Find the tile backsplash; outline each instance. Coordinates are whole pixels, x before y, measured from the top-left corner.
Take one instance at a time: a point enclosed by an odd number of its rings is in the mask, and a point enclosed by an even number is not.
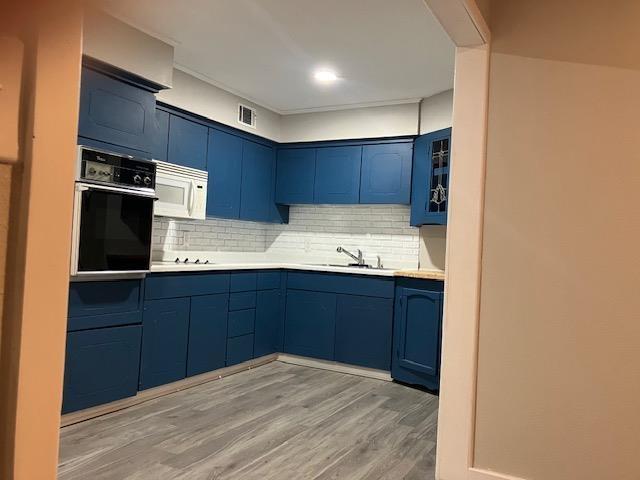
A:
[[[361,249],[368,263],[376,264],[376,256],[380,256],[384,264],[417,267],[420,247],[419,229],[409,226],[409,207],[400,205],[295,205],[290,208],[290,220],[288,224],[270,224],[235,220],[209,219],[201,221],[187,221],[165,218],[156,218],[154,225],[153,249],[169,251],[258,252],[280,257],[290,254],[326,262],[344,262],[348,258],[336,252],[336,247],[340,245],[349,250]]]

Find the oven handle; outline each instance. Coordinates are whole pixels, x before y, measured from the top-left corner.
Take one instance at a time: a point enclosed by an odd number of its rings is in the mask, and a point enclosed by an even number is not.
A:
[[[80,192],[90,190],[99,190],[125,194],[135,196],[150,198],[157,200],[155,192],[151,191],[138,191],[125,188],[85,183],[77,182],[76,185],[76,190]]]

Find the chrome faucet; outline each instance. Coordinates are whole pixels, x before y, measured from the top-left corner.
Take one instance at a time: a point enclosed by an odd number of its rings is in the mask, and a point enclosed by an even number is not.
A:
[[[362,252],[359,248],[357,251],[358,255],[357,256],[351,253],[339,245],[337,248],[337,252],[339,253],[343,253],[347,255],[357,262],[358,265],[364,265],[364,260]]]

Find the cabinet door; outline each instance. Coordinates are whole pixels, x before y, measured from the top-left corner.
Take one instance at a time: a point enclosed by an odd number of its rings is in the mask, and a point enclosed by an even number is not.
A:
[[[168,152],[167,157],[169,162],[185,166],[206,171],[208,134],[208,128],[201,124],[188,120],[176,115],[171,114],[169,121]]]
[[[287,293],[285,327],[284,351],[288,353],[330,360],[334,359],[335,322],[336,308],[336,294],[331,293],[290,290]]]
[[[250,141],[244,141],[242,159],[242,181],[240,207],[240,219],[256,221],[269,221],[274,204],[274,197],[275,153],[274,148]]]
[[[226,351],[228,300],[228,294],[219,294],[194,297],[191,298],[187,366],[187,377],[225,367]]]
[[[251,359],[254,357],[253,353],[254,335],[252,334],[245,335],[227,339],[227,357],[226,361],[228,367]]]
[[[335,357],[335,361],[388,371],[391,363],[393,311],[393,299],[388,299],[349,295],[337,295]]]
[[[266,290],[257,292],[254,340],[254,353],[255,357],[266,355],[282,351],[283,335],[283,317],[282,292],[279,290]]]
[[[237,219],[240,215],[240,204],[241,186],[243,141],[240,137],[214,129],[209,129],[207,161],[208,178],[207,201],[206,214],[212,216]]]
[[[314,191],[314,203],[323,204],[355,204],[359,203],[360,187],[360,175],[362,152],[362,146],[345,146],[341,147],[332,147],[318,148],[316,155],[316,167]]]
[[[187,353],[189,322],[190,298],[178,298],[176,299],[147,301],[144,306],[143,319],[143,332],[139,389],[145,389],[179,380],[186,377]]]
[[[142,326],[127,326],[74,332],[67,334],[63,403],[62,413],[67,413],[135,395],[137,390],[140,355],[140,347]]]
[[[369,204],[410,204],[410,198],[412,163],[412,143],[397,143],[392,144],[365,145],[363,149],[362,168],[360,194],[360,203]]]
[[[412,226],[417,226],[430,224],[437,225],[445,225],[447,221],[447,215],[449,188],[450,151],[451,135],[451,128],[420,136],[415,140],[414,149],[413,172],[411,202],[411,215],[410,222]]]
[[[392,376],[398,380],[421,385],[434,389],[438,389],[438,382],[440,362],[440,351],[442,308],[442,292],[429,291],[410,288],[400,288],[396,306],[396,315],[394,325],[394,346],[392,370]]]
[[[167,161],[169,128],[169,118],[170,114],[167,112],[162,110],[156,109],[155,113],[154,132],[152,139],[152,143],[151,150],[152,158],[156,160]]]
[[[315,174],[316,152],[315,148],[298,148],[294,149],[282,149],[278,151],[277,160],[276,202],[282,204],[309,204],[314,202],[314,184]]]
[[[155,115],[155,97],[152,92],[131,85],[85,67],[82,71],[81,86],[80,111],[78,131],[79,136],[88,138],[144,152],[150,153],[154,133]]]

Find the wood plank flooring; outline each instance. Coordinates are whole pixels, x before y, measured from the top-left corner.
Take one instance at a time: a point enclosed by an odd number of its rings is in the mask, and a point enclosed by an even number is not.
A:
[[[267,365],[166,396],[108,415],[61,429],[59,480],[144,479],[262,480],[335,479],[362,480],[434,479],[438,398],[425,392],[389,382],[278,362]]]

